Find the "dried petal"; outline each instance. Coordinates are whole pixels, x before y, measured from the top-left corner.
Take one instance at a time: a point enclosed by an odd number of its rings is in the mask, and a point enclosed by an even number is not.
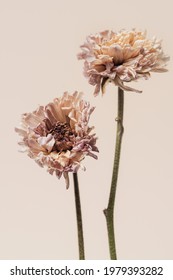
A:
[[[96,146],[96,139],[95,135],[90,133],[93,128],[88,126],[90,116],[94,109],[94,107],[90,107],[89,103],[81,99],[82,94],[76,91],[71,95],[66,91],[61,98],[57,98],[46,106],[45,107],[41,106],[35,111],[33,113],[23,114],[22,119],[21,128],[16,128],[15,131],[19,134],[22,139],[19,143],[25,150],[30,158],[33,158],[40,167],[47,167],[47,171],[51,174],[55,174],[59,179],[63,173],[63,175],[66,181],[66,186],[68,189],[69,183],[68,172],[77,172],[78,168],[86,169],[80,164],[86,155],[96,158],[95,152],[99,152]]]
[[[142,32],[134,30],[130,31],[125,31],[123,30],[117,33],[107,30],[87,37],[86,42],[81,46],[82,52],[78,55],[78,59],[84,59],[84,75],[88,80],[90,84],[95,86],[94,96],[97,96],[101,89],[103,94],[107,81],[114,81],[114,84],[120,86],[123,90],[141,92],[123,84],[126,82],[136,81],[143,76],[146,80],[150,76],[150,72],[165,72],[166,63],[170,58],[164,54],[162,50],[161,41],[157,41],[155,37],[151,40],[146,38],[146,32]]]

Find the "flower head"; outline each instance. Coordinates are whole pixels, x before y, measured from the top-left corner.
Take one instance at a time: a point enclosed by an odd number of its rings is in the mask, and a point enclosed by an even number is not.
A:
[[[146,32],[139,32],[135,30],[127,31],[122,30],[121,32],[116,33],[112,31],[104,31],[94,35],[88,36],[85,43],[81,46],[82,52],[78,55],[78,59],[84,59],[84,75],[87,77],[90,84],[95,86],[94,95],[98,95],[101,87],[104,93],[104,88],[107,82],[112,82],[124,90],[138,92],[142,92],[124,84],[124,82],[136,81],[140,78],[148,79],[151,71],[156,72],[165,72],[166,63],[170,58],[164,54],[161,45],[161,41],[159,41],[155,38],[151,40],[146,38]]]
[[[94,127],[89,127],[88,124],[90,116],[94,109],[94,107],[90,107],[89,103],[81,99],[81,93],[76,92],[71,95],[69,93],[65,92],[61,98],[57,98],[46,106],[41,106],[35,111],[31,113],[26,113],[22,115],[21,128],[15,128],[15,131],[22,137],[22,141],[19,143],[29,155],[32,158],[42,167],[46,166],[49,173],[51,174],[55,173],[59,179],[63,173],[66,180],[66,186],[69,186],[68,172],[76,172],[80,167],[85,170],[81,162],[87,154],[97,160],[97,156],[93,153],[98,151],[96,145],[96,139],[95,134],[90,133]]]

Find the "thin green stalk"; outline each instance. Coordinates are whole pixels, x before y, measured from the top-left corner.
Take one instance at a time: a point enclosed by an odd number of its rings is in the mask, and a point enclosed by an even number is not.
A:
[[[117,260],[116,246],[115,244],[114,223],[114,212],[115,198],[117,186],[118,175],[120,158],[121,147],[123,132],[124,131],[123,124],[123,117],[124,97],[124,93],[122,89],[118,87],[118,114],[116,119],[117,123],[116,142],[115,148],[114,163],[113,169],[111,186],[109,198],[108,205],[104,212],[106,218],[108,235],[109,246],[110,256],[111,260]]]
[[[84,245],[83,230],[82,219],[81,206],[80,199],[79,186],[77,173],[73,173],[74,187],[75,202],[76,210],[77,225],[78,235],[78,242],[79,254],[79,258],[80,260],[84,260],[85,258]]]

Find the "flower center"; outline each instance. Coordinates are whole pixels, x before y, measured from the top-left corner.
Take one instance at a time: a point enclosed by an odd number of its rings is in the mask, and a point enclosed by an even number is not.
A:
[[[53,150],[56,150],[57,152],[68,151],[66,150],[71,150],[74,144],[75,139],[77,135],[76,136],[76,132],[72,129],[68,123],[65,123],[57,122],[54,126],[49,132],[48,130],[48,134],[52,134],[55,140],[55,142]]]
[[[51,134],[55,140],[55,143],[53,147],[52,151],[60,152],[70,150],[73,148],[75,139],[76,139],[77,134],[74,129],[72,129],[68,123],[64,122],[57,121],[53,126],[49,120],[50,119],[44,119],[42,123],[37,126],[34,131],[42,137],[46,137],[49,134]]]

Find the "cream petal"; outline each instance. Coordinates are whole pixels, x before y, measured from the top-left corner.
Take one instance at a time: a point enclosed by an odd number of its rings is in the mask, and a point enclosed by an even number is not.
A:
[[[26,125],[29,126],[31,127],[29,128],[33,128],[39,125],[40,121],[40,119],[36,116],[33,114],[24,114],[23,116],[23,120]]]
[[[109,54],[112,58],[113,56],[113,58],[115,65],[117,65],[123,62],[123,51],[120,45],[115,44],[111,46],[110,46],[109,50]]]
[[[39,145],[46,149],[49,153],[51,152],[53,147],[55,143],[55,140],[51,134],[49,134],[45,137],[40,137],[38,140]]]
[[[101,78],[99,83],[97,83],[97,84],[94,91],[94,96],[97,96],[99,94],[101,85]]]
[[[31,152],[38,153],[42,151],[44,152],[47,150],[45,148],[39,145],[39,144],[35,139],[31,138],[32,139],[28,139],[28,144],[29,148],[33,151]]]
[[[129,59],[130,58],[131,58],[133,51],[133,49],[129,46],[125,46],[125,48],[123,50],[123,61],[125,61]]]
[[[69,187],[69,177],[68,172],[63,172],[63,175],[65,179],[66,185],[66,189],[70,188]]]
[[[69,118],[76,123],[77,121],[76,117],[76,113],[74,109],[73,110],[72,109],[68,115]]]
[[[56,123],[57,121],[52,112],[50,105],[49,105],[47,106],[46,107],[46,113],[48,118],[52,125]]]
[[[133,45],[134,50],[135,49],[138,48],[142,48],[144,46],[145,42],[145,40],[136,40]]]
[[[58,109],[58,107],[55,102],[53,103],[48,103],[50,104],[46,107],[51,111],[51,113],[56,121],[60,120],[61,116],[60,112],[56,109]]]
[[[106,91],[106,87],[109,82],[110,84],[110,79],[106,77],[107,78],[103,77],[101,84],[102,95],[103,93],[104,95]]]
[[[26,137],[27,136],[27,132],[24,130],[19,128],[15,128],[15,132],[16,132],[21,136]]]
[[[45,118],[44,107],[45,106],[38,106],[40,107],[36,110],[38,111],[35,111],[35,113],[37,116],[38,119],[39,117],[40,122]]]
[[[152,69],[149,71],[161,73],[169,71],[167,69],[163,68],[155,68],[153,69]]]

